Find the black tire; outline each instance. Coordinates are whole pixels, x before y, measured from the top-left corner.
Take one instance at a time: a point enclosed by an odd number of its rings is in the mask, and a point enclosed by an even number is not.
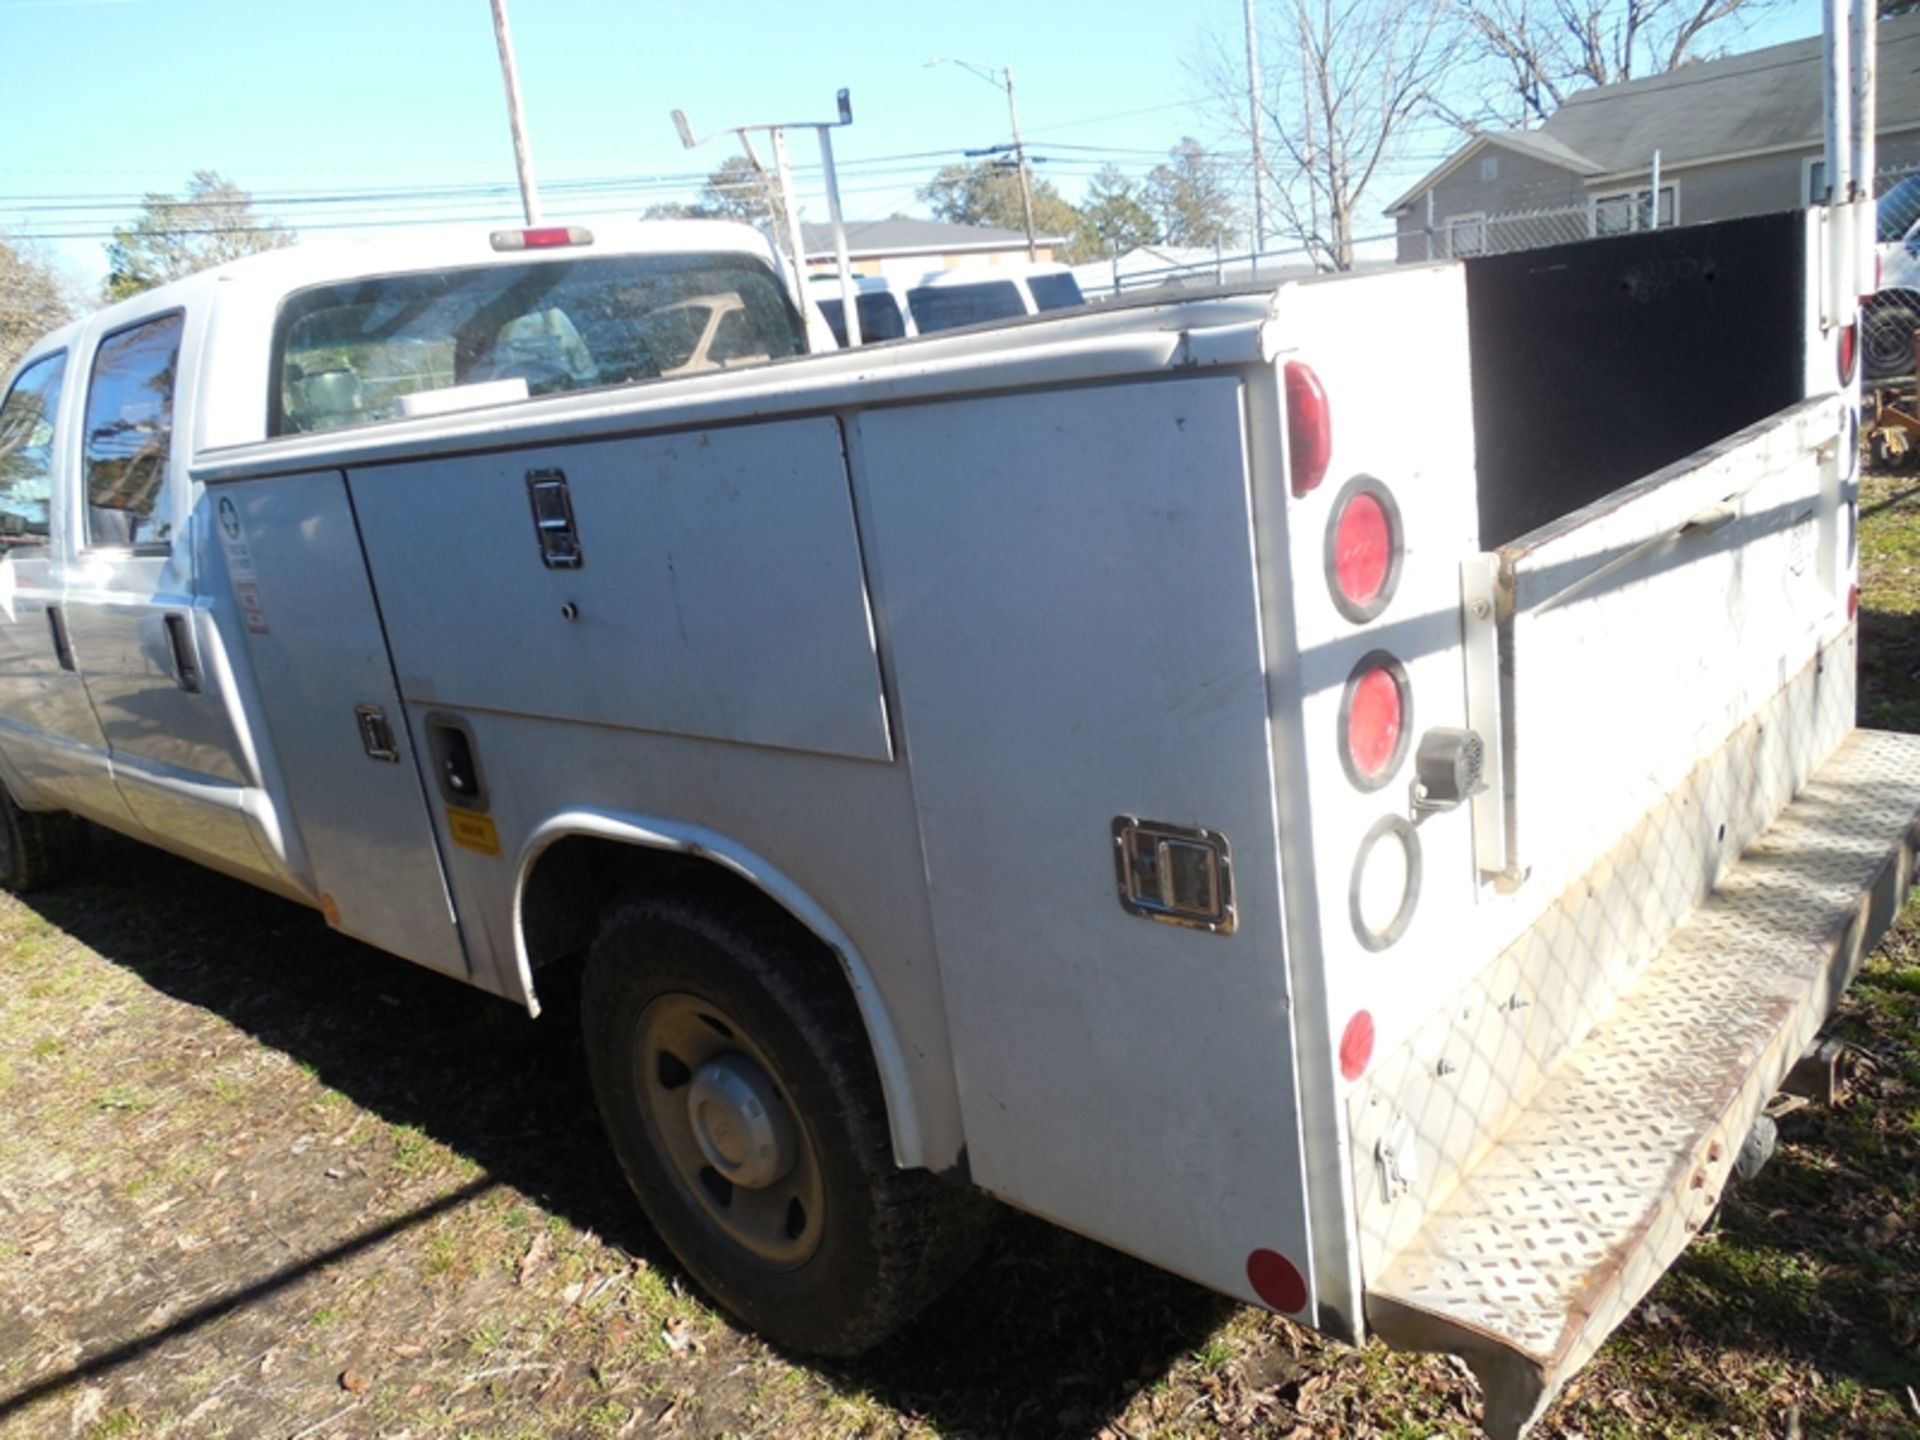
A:
[[[1914,357],[1913,337],[1916,329],[1920,329],[1920,308],[1907,299],[1880,299],[1868,302],[1862,309],[1860,319],[1864,378],[1868,383],[1882,382],[1912,374]]]
[[[819,1355],[850,1356],[879,1343],[931,1301],[973,1260],[990,1222],[992,1204],[976,1192],[894,1164],[883,1095],[859,1013],[830,952],[776,907],[751,897],[691,894],[631,897],[611,909],[591,950],[583,984],[582,1011],[588,1065],[602,1119],[627,1177],[657,1232],[699,1285],[722,1307],[777,1344]],[[730,1063],[749,1049],[794,1124],[792,1145],[806,1147],[807,1203],[818,1207],[788,1232],[804,1250],[772,1261],[732,1233],[713,1187],[702,1197],[688,1176],[684,1135],[676,1146],[662,1131],[675,1098],[657,1016],[710,1006],[699,1018],[739,1047],[712,1063]],[[725,1206],[740,1197],[727,1185]]]
[[[84,868],[90,856],[92,831],[85,821],[66,811],[24,811],[0,785],[0,889],[15,893],[25,893],[57,884]]]

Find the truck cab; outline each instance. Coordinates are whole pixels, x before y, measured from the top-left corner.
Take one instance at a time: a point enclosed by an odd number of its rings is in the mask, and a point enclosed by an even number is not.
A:
[[[277,811],[275,751],[259,715],[247,655],[222,618],[232,593],[255,624],[244,579],[233,592],[220,534],[191,470],[198,453],[276,436],[345,431],[403,416],[611,387],[792,357],[833,342],[764,239],[746,227],[710,222],[636,223],[486,232],[430,232],[376,242],[324,244],[255,256],[153,289],[51,333],[27,351],[0,400],[0,585],[0,778],[19,804],[73,813],[305,901],[317,900],[296,831]]]

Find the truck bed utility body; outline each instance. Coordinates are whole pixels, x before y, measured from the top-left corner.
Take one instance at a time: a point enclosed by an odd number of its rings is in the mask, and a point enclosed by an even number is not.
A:
[[[182,450],[176,528],[116,552],[86,543],[82,375],[132,318],[110,312],[65,340],[68,381],[41,555],[10,559],[0,775],[21,807],[69,809],[297,896],[350,934],[535,1009],[543,967],[588,948],[611,986],[623,924],[691,877],[757,893],[830,962],[883,1102],[893,1163],[947,1176],[1217,1289],[1341,1336],[1463,1353],[1484,1380],[1492,1432],[1521,1431],[1673,1259],[1718,1195],[1744,1134],[1912,883],[1920,740],[1854,730],[1856,378],[1826,259],[1846,212],[1813,211],[1506,257],[1035,317],[1010,326],[431,415],[267,435],[297,301],[216,281],[186,295],[179,414],[204,405]],[[617,1145],[628,1098],[662,1167],[621,1150],[650,1209],[675,1172],[694,1177],[677,1243],[699,1276],[756,1323],[785,1334],[772,1296],[813,1266],[823,1154],[834,1109],[806,1110],[805,1083],[755,1090],[787,1053],[765,1035],[683,1061],[669,997],[636,1004],[635,1059],[600,1090]],[[1382,383],[1380,316],[1422,341],[1419,375]],[[105,593],[150,547],[152,571],[132,609]],[[700,1117],[705,1102],[764,1147],[764,1165]],[[743,1215],[769,1194],[787,1204],[784,1236]],[[692,1130],[653,1102],[692,1081]],[[60,734],[46,717],[84,710],[99,730]],[[711,1258],[714,1235],[744,1246],[737,1270]]]

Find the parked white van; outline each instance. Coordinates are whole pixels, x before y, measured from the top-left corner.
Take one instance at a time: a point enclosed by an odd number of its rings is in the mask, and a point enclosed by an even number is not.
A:
[[[910,282],[891,277],[855,277],[862,343],[873,343],[973,325],[1004,321],[1086,303],[1078,283],[1066,265],[1051,264],[1031,266],[974,266],[930,272]],[[838,275],[816,276],[808,290],[842,347],[846,344],[846,330]]]

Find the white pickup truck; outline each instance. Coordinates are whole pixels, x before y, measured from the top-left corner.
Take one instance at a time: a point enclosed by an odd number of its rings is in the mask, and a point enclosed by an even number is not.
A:
[[[988,1194],[1333,1335],[1462,1353],[1484,1380],[1489,1431],[1518,1435],[1669,1264],[1717,1199],[1744,1137],[1913,880],[1920,739],[1854,729],[1857,347],[1842,275],[1848,213],[1815,211],[1208,297],[1123,305],[804,357],[799,317],[763,249],[716,228],[615,248],[578,230],[507,236],[421,268],[401,256],[252,258],[113,307],[33,348],[0,408],[0,752],[7,883],[29,889],[76,863],[83,817],[299,899],[346,933],[535,1010],[548,970],[585,957],[583,1038],[607,1132],[654,1226],[718,1302],[793,1347],[844,1354],[897,1328],[966,1264]],[[1379,333],[1419,338],[1400,374],[1381,373]]]

